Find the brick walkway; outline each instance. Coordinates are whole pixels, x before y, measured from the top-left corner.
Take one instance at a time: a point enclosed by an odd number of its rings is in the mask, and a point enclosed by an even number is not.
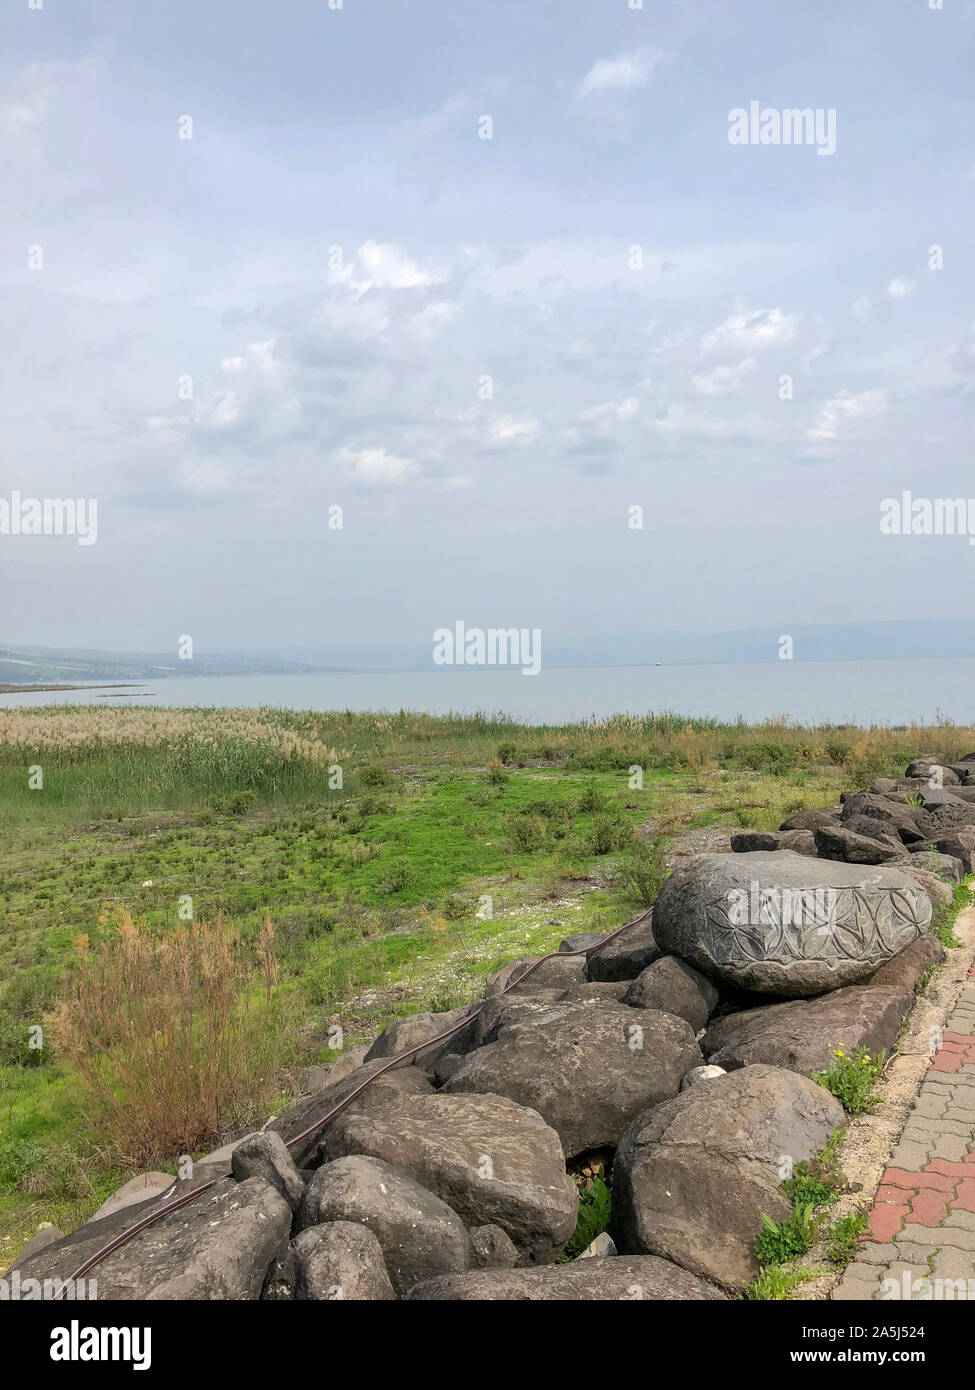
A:
[[[922,1083],[915,1106],[885,1172],[872,1207],[868,1232],[862,1240],[856,1261],[849,1265],[831,1297],[841,1300],[910,1298],[914,1300],[966,1296],[975,1300],[975,970],[974,966]],[[964,1288],[939,1286],[936,1280],[973,1281]]]

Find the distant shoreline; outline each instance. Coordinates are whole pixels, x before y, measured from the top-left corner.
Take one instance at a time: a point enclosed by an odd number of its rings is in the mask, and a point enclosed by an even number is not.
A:
[[[142,688],[141,683],[127,682],[125,683],[87,684],[50,684],[0,683],[0,694],[12,694],[24,692],[55,692],[85,690]]]

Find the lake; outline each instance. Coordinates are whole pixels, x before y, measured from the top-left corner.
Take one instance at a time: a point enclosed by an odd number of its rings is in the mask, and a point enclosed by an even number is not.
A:
[[[0,708],[71,703],[172,706],[273,706],[298,709],[419,710],[437,714],[449,712],[500,712],[533,723],[561,723],[620,713],[674,712],[753,722],[780,715],[805,723],[934,723],[939,716],[960,724],[975,725],[975,657],[906,661],[783,662],[646,667],[546,668],[534,677],[509,668],[440,668],[419,672],[233,676],[172,679],[148,683],[144,689],[112,692],[104,689],[0,695]]]

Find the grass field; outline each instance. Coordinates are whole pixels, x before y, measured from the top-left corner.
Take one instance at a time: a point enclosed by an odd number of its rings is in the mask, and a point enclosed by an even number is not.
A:
[[[75,1068],[57,1055],[44,1020],[77,986],[79,936],[96,962],[127,913],[156,944],[187,921],[224,920],[255,960],[252,993],[261,988],[255,959],[265,913],[273,921],[279,996],[287,1002],[287,1060],[235,1122],[266,1118],[269,1093],[287,1095],[303,1065],[332,1057],[328,1029],[339,1022],[346,1047],[405,1012],[452,1007],[475,996],[484,976],[508,958],[553,948],[570,931],[612,929],[653,895],[656,846],[676,843],[693,828],[774,827],[794,809],[832,805],[841,791],[902,771],[908,759],[927,752],[946,762],[975,749],[975,733],[956,727],[872,729],[729,725],[665,715],[533,728],[498,718],[238,710],[47,707],[0,713],[0,1264],[44,1221],[74,1226],[132,1172]],[[160,1153],[153,1166],[171,1169],[177,1154]]]

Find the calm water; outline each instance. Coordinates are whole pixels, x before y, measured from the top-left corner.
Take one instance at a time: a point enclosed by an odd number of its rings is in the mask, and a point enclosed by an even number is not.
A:
[[[545,669],[534,678],[509,669],[436,669],[429,672],[207,677],[158,681],[125,694],[93,689],[71,692],[0,695],[0,708],[63,703],[240,706],[269,705],[301,709],[420,710],[432,713],[498,711],[535,723],[558,723],[625,712],[669,711],[751,721],[782,715],[801,722],[934,723],[939,714],[961,724],[975,725],[975,657],[897,661],[803,663],[798,661],[730,665]]]

